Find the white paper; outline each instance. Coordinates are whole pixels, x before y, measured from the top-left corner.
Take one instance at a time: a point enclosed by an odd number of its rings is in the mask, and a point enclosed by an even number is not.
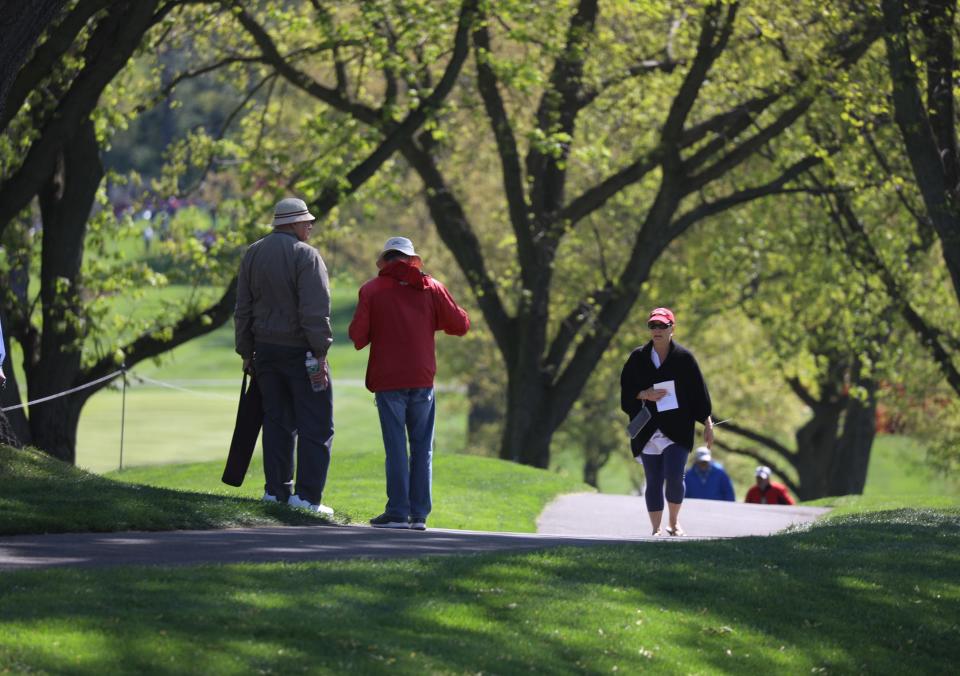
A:
[[[658,412],[673,410],[679,407],[675,389],[675,380],[671,380],[653,384],[653,389],[658,390],[667,390],[667,394],[662,398],[656,402]]]

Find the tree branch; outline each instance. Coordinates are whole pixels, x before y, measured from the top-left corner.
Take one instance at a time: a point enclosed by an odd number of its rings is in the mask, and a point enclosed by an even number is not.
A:
[[[541,97],[536,116],[538,130],[547,137],[560,132],[572,138],[577,115],[580,111],[578,100],[581,94],[583,68],[587,51],[584,47],[588,36],[593,33],[598,13],[598,0],[581,0],[569,22],[564,49],[555,61],[548,84]],[[562,206],[566,175],[564,163],[570,151],[569,143],[562,143],[559,153],[547,152],[537,143],[531,143],[526,160],[526,175],[534,182],[530,194],[530,202],[533,211],[547,228],[547,221]],[[557,226],[557,220],[548,225]]]
[[[743,455],[754,459],[766,466],[770,468],[773,473],[777,475],[794,494],[798,494],[798,487],[777,463],[772,462],[763,456],[758,452],[748,448],[740,447],[735,447],[715,439],[714,444],[728,453]]]
[[[954,82],[955,57],[953,39],[956,0],[928,0],[921,4],[920,23],[926,40],[927,74],[927,105],[930,111],[930,124],[941,158],[946,176],[946,183],[952,192],[957,192],[960,169],[955,125]]]
[[[578,106],[583,109],[590,104],[609,89],[619,85],[631,79],[653,73],[660,72],[670,74],[678,67],[685,65],[686,61],[682,59],[676,60],[668,56],[665,60],[650,58],[643,59],[629,68],[623,73],[615,77],[606,79],[596,87],[583,91],[578,98]]]
[[[143,35],[159,18],[152,12],[158,0],[141,0],[128,3],[111,3],[110,11],[99,24],[88,42],[84,54],[84,66],[58,104],[56,113],[51,117],[27,152],[22,164],[0,187],[0,236],[10,220],[29,204],[51,172],[58,152],[73,137],[82,121],[88,117],[96,106],[103,90],[125,65],[138,46]]]
[[[162,354],[197,337],[204,335],[224,324],[232,317],[236,302],[237,277],[234,277],[218,301],[201,312],[193,315],[181,318],[171,329],[170,339],[156,337],[166,331],[166,327],[158,327],[158,331],[144,334],[121,348],[125,362],[127,369],[142,361]],[[85,381],[93,380],[111,373],[117,369],[118,365],[113,355],[109,355],[102,358],[88,369],[82,372],[79,377]],[[109,383],[90,388],[88,397]]]
[[[410,140],[401,147],[403,155],[420,176],[425,188],[427,205],[442,240],[454,256],[460,268],[464,273],[502,354],[508,357],[515,354],[514,323],[503,306],[497,287],[486,268],[480,246],[461,204],[446,183],[432,156]]]
[[[30,60],[19,71],[10,89],[0,117],[0,131],[4,130],[23,105],[30,93],[36,89],[41,81],[50,75],[54,67],[75,42],[76,38],[92,16],[109,4],[109,0],[84,0],[64,16],[63,20],[51,29],[46,40],[36,48]]]
[[[791,389],[800,400],[810,408],[813,409],[819,406],[819,402],[812,396],[807,388],[802,384],[798,378],[794,376],[786,379],[786,382]]]
[[[779,135],[803,115],[813,102],[813,98],[804,98],[780,114],[775,121],[751,137],[745,140],[724,156],[692,177],[683,185],[688,194],[697,191],[718,178],[726,174],[752,156],[767,143]],[[684,166],[691,170],[694,166],[692,161],[701,155],[698,153],[688,161],[684,161]]]
[[[310,76],[294,67],[279,51],[270,35],[242,5],[238,0],[234,0],[235,16],[260,49],[266,63],[272,66],[285,79],[311,96],[338,110],[349,114],[356,119],[374,127],[380,127],[383,122],[380,112],[366,105],[349,100],[338,89],[325,86],[318,82]]]
[[[949,341],[949,337],[923,319],[910,303],[905,290],[885,263],[872,243],[862,221],[858,218],[846,196],[838,193],[828,204],[829,213],[840,231],[848,253],[852,259],[860,261],[882,280],[888,295],[895,303],[901,315],[911,328],[918,333],[922,344],[926,346],[953,390],[960,396],[960,373],[954,364],[949,351],[943,344],[944,339]]]
[[[677,235],[682,233],[695,223],[708,217],[754,200],[774,195],[801,192],[808,193],[820,190],[806,187],[789,189],[784,186],[823,162],[822,158],[816,157],[806,157],[787,168],[777,178],[763,185],[737,191],[719,199],[705,202],[685,213],[673,222],[670,227],[672,234]]]
[[[687,118],[697,98],[709,71],[715,61],[723,51],[731,34],[738,7],[736,2],[729,4],[722,26],[719,23],[723,4],[718,2],[705,8],[696,54],[671,106],[661,132],[661,144],[668,148],[678,149]]]
[[[952,279],[955,295],[960,299],[960,227],[956,214],[957,201],[956,186],[947,183],[947,176],[933,129],[919,91],[919,80],[910,49],[907,29],[903,21],[903,6],[899,0],[882,0],[885,27],[884,40],[886,44],[888,65],[892,81],[895,119],[904,141],[905,149],[928,214],[941,240],[944,258]]]
[[[475,19],[478,0],[463,0],[451,57],[441,78],[432,92],[399,123],[390,127],[386,137],[370,156],[346,175],[346,194],[352,193],[357,187],[370,178],[391,155],[405,144],[409,144],[413,135],[442,104],[452,90],[455,84],[469,53],[469,38],[472,25]],[[325,213],[341,200],[345,188],[338,185],[328,187],[314,204],[321,212]]]
[[[477,82],[494,135],[500,160],[504,189],[511,221],[523,259],[532,256],[533,245],[524,189],[524,182],[516,140],[499,90],[497,76],[489,62],[492,55],[489,34],[485,24],[481,23],[474,32],[475,57],[477,65]]]

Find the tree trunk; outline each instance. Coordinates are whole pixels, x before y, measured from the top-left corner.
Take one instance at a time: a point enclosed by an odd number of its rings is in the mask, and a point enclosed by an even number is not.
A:
[[[509,371],[507,390],[507,414],[505,420],[500,452],[500,458],[545,469],[549,466],[550,444],[555,429],[550,429],[547,402],[548,393],[538,374],[530,376],[530,368],[525,370]]]
[[[843,422],[843,431],[838,443],[837,451],[834,455],[826,496],[833,496],[856,494],[862,494],[865,485],[872,445],[876,435],[876,383],[861,383],[867,390],[867,401],[852,398],[848,399]]]
[[[872,444],[875,436],[876,384],[870,381],[859,383],[868,393],[866,403],[846,394],[820,403],[814,409],[814,417],[796,433],[797,455],[794,464],[798,474],[798,497],[803,500],[862,493],[865,483]]]
[[[501,424],[504,416],[500,408],[490,395],[479,386],[476,381],[472,380],[467,385],[467,396],[469,407],[467,418],[467,437],[471,440],[481,434],[483,429],[493,425]]]
[[[33,445],[29,423],[22,407],[4,414],[14,436],[24,445]],[[20,390],[15,370],[12,366],[4,370],[7,380],[6,386],[0,393],[0,407],[16,406],[22,403],[19,394]],[[7,352],[9,362],[9,348]]]
[[[41,259],[41,291],[43,326],[38,358],[28,366],[29,396],[31,400],[62,392],[80,384],[82,347],[85,335],[86,319],[81,294],[81,272],[87,223],[103,173],[93,122],[88,119],[79,129],[75,138],[66,143],[56,165],[56,169],[40,193],[39,199],[43,225],[43,241]],[[70,463],[75,463],[76,430],[80,412],[88,394],[81,392],[30,407],[29,418],[33,443],[51,455]]]
[[[0,444],[11,446],[16,448],[20,448],[21,444],[8,419],[5,412],[0,409]]]
[[[30,421],[35,446],[52,456],[71,464],[76,464],[76,446],[79,418],[84,404],[88,398],[80,393],[49,401],[35,407],[31,410]]]

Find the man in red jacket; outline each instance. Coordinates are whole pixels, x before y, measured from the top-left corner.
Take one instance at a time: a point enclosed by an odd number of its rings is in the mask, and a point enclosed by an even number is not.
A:
[[[443,284],[421,271],[421,260],[408,238],[394,237],[387,241],[377,260],[379,275],[361,286],[358,304],[349,328],[349,336],[358,351],[370,344],[366,381],[367,388],[375,394],[386,455],[387,502],[384,513],[369,522],[375,527],[424,529],[431,509],[432,455],[435,415],[434,378],[436,371],[435,332],[441,330],[450,335],[464,336],[470,325],[467,313],[457,305]],[[410,441],[409,459],[407,452],[407,434]]]
[[[750,503],[767,504],[794,505],[795,501],[790,495],[785,485],[770,481],[771,471],[767,466],[759,466],[756,470],[756,484],[749,489],[745,498],[745,502]]]

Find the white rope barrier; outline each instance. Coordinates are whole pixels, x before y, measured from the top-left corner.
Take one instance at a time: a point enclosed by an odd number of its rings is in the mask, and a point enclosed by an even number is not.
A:
[[[121,369],[108,375],[74,388],[55,394],[24,403],[0,409],[4,412],[6,412],[42,403],[68,395],[96,385],[108,380],[111,380],[124,372]]]
[[[124,370],[119,370],[80,386],[55,394],[24,403],[0,409],[4,412],[11,411],[35,405],[66,396],[113,379],[122,374]],[[235,401],[236,397],[206,392],[202,392],[137,374],[131,370],[126,372],[136,380],[158,386],[206,398],[214,398],[224,400]],[[446,391],[465,392],[465,386],[457,384],[438,384],[434,387],[439,391]],[[335,385],[350,387],[364,387],[363,381],[347,379],[338,380],[334,379]],[[202,384],[219,386],[220,385],[233,384],[233,381],[221,380],[212,380],[208,381],[195,381]]]
[[[144,382],[163,387],[207,398],[215,398],[233,401],[236,401],[237,397],[218,394],[201,392],[150,378],[150,377],[135,374],[131,372],[133,377]]]

